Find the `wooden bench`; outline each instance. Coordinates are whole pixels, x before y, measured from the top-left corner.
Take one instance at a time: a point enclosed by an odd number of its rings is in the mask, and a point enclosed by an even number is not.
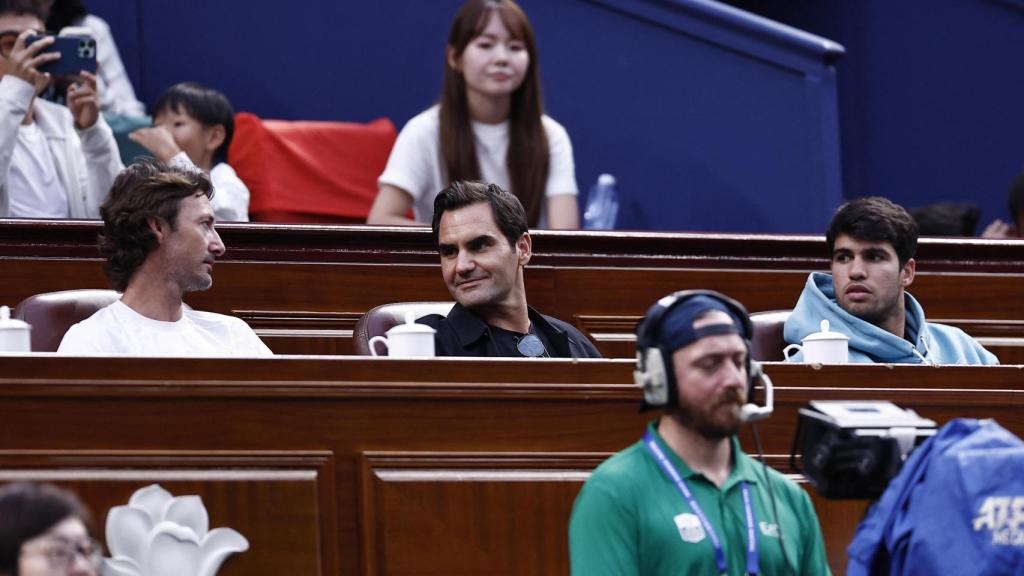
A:
[[[353,226],[307,226],[222,224],[218,227],[229,249],[215,268],[213,289],[187,297],[195,308],[239,316],[249,322],[276,353],[352,354],[351,330],[362,313],[378,304],[398,301],[449,300],[427,229]],[[633,357],[634,349],[633,326],[654,300],[674,290],[709,287],[739,299],[751,312],[793,307],[810,272],[828,270],[821,236],[726,235],[703,234],[539,231],[534,234],[535,255],[525,274],[530,303],[540,310],[571,322],[589,335],[607,357]],[[1024,363],[1024,252],[1024,242],[924,239],[919,247],[918,275],[910,291],[923,303],[930,320],[960,326],[1000,356],[1003,363]],[[107,288],[95,242],[98,222],[0,221],[0,257],[6,281],[0,285],[0,302],[12,306],[30,294],[73,288]]]

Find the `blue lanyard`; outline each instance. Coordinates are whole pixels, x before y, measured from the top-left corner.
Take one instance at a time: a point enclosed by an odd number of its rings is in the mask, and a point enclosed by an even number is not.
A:
[[[720,539],[690,490],[685,480],[664,453],[652,432],[648,430],[645,434],[643,442],[662,468],[671,478],[691,509],[700,521],[714,549],[715,559],[719,572],[724,575],[728,573],[726,561]],[[756,529],[756,519],[751,501],[748,483],[744,480],[741,485],[747,528],[747,569],[746,573],[755,575],[760,573]]]

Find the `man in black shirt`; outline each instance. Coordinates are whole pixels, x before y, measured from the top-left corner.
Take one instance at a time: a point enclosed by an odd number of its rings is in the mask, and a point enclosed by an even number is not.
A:
[[[436,329],[436,352],[438,356],[534,357],[601,357],[593,344],[574,327],[562,321],[539,313],[527,305],[523,272],[532,255],[532,241],[527,228],[525,211],[517,198],[496,185],[477,182],[454,182],[436,196],[432,223],[433,237],[439,252],[443,278],[456,303],[447,316],[433,315],[422,318],[418,321]]]

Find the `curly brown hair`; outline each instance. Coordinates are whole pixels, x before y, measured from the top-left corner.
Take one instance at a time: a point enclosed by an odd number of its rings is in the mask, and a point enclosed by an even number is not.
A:
[[[117,177],[106,200],[99,210],[105,228],[99,237],[100,253],[108,259],[103,269],[115,290],[123,293],[135,271],[159,244],[149,224],[150,219],[158,218],[168,223],[172,230],[177,229],[177,217],[182,199],[201,194],[212,199],[213,189],[209,176],[198,170],[172,166],[149,160],[141,160],[125,168]]]

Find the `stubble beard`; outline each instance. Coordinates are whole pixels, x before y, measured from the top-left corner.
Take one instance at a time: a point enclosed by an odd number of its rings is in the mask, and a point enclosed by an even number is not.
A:
[[[213,283],[212,274],[200,271],[196,271],[191,274],[187,275],[181,284],[183,293],[203,291],[210,289]]]
[[[211,276],[207,275],[194,277],[190,282],[185,284],[183,292],[191,292],[204,291],[210,289],[213,283]]]
[[[884,302],[880,302],[875,306],[863,311],[853,311],[852,307],[848,308],[844,305],[844,309],[852,315],[860,319],[873,325],[881,327],[891,318],[897,314],[899,301],[901,293],[898,289],[891,299]]]
[[[677,407],[669,415],[675,419],[683,426],[710,440],[719,440],[736,435],[740,430],[743,423],[740,413],[740,407],[745,401],[744,394],[734,388],[727,390],[717,397],[714,402],[707,407],[698,406],[680,397]],[[728,420],[716,419],[717,413],[726,406],[735,406],[731,416]]]

